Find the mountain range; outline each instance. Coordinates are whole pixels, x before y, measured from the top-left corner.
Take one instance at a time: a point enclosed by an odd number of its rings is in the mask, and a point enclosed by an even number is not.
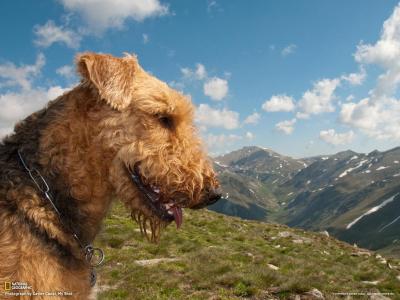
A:
[[[379,250],[389,255],[400,255],[400,147],[383,152],[375,150],[367,154],[359,153],[349,150],[330,155],[299,159],[288,157],[266,148],[253,146],[240,149],[213,159],[224,193],[224,198],[210,208],[215,211],[243,218],[279,223],[314,231],[324,231],[344,241],[374,250]]]

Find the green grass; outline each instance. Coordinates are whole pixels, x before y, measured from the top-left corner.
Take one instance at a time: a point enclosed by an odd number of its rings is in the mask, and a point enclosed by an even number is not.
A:
[[[105,222],[103,230],[96,242],[106,253],[105,263],[98,269],[100,290],[99,299],[244,299],[286,299],[316,288],[329,298],[336,292],[371,292],[392,293],[391,298],[400,298],[400,281],[396,278],[400,272],[379,263],[375,257],[351,256],[357,249],[345,243],[317,234],[289,228],[283,225],[267,224],[254,221],[245,221],[204,210],[200,211],[185,211],[183,228],[177,231],[173,223],[164,231],[159,244],[151,244],[141,236],[137,225],[128,218],[129,213],[120,205],[115,205]],[[134,261],[155,258],[177,258],[175,262],[165,262],[148,266],[139,266]],[[297,237],[280,237],[278,233],[286,231]],[[300,244],[292,243],[294,239],[303,239],[307,242]],[[362,281],[380,281],[374,287]],[[391,264],[400,268],[400,262],[392,259]],[[278,271],[271,269],[268,264],[279,267]]]

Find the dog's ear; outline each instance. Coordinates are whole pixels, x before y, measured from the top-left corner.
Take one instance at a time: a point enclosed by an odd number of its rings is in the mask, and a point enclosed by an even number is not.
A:
[[[123,58],[117,58],[110,55],[92,53],[88,52],[86,53],[78,54],[76,58],[76,62],[78,73],[82,76],[83,80],[87,81],[94,85],[102,99],[106,101],[109,105],[118,110],[122,110],[128,106],[131,103],[133,95],[132,95],[135,72],[140,68],[135,56],[128,55]]]

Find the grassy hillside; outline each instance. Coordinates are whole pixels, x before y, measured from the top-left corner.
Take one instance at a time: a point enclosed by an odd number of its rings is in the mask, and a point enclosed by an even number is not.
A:
[[[240,299],[244,298],[259,299],[289,299],[302,294],[308,299],[314,299],[308,293],[316,289],[329,299],[335,297],[334,292],[391,293],[390,298],[400,298],[400,261],[393,260],[386,262],[371,252],[354,247],[321,234],[292,229],[282,225],[260,223],[255,221],[246,221],[204,210],[200,211],[185,211],[185,218],[182,230],[176,230],[172,224],[166,229],[158,245],[148,243],[140,234],[138,226],[131,221],[126,210],[117,204],[105,221],[104,228],[96,242],[106,252],[106,261],[99,269],[99,299]],[[162,259],[158,263],[153,259]]]

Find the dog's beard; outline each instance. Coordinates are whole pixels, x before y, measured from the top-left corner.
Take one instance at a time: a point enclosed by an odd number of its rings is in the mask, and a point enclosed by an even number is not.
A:
[[[154,216],[149,216],[144,213],[140,211],[132,211],[131,214],[132,219],[139,225],[141,234],[146,237],[146,239],[150,242],[157,243],[159,242],[162,230],[168,225],[168,223],[161,220],[158,217]]]

